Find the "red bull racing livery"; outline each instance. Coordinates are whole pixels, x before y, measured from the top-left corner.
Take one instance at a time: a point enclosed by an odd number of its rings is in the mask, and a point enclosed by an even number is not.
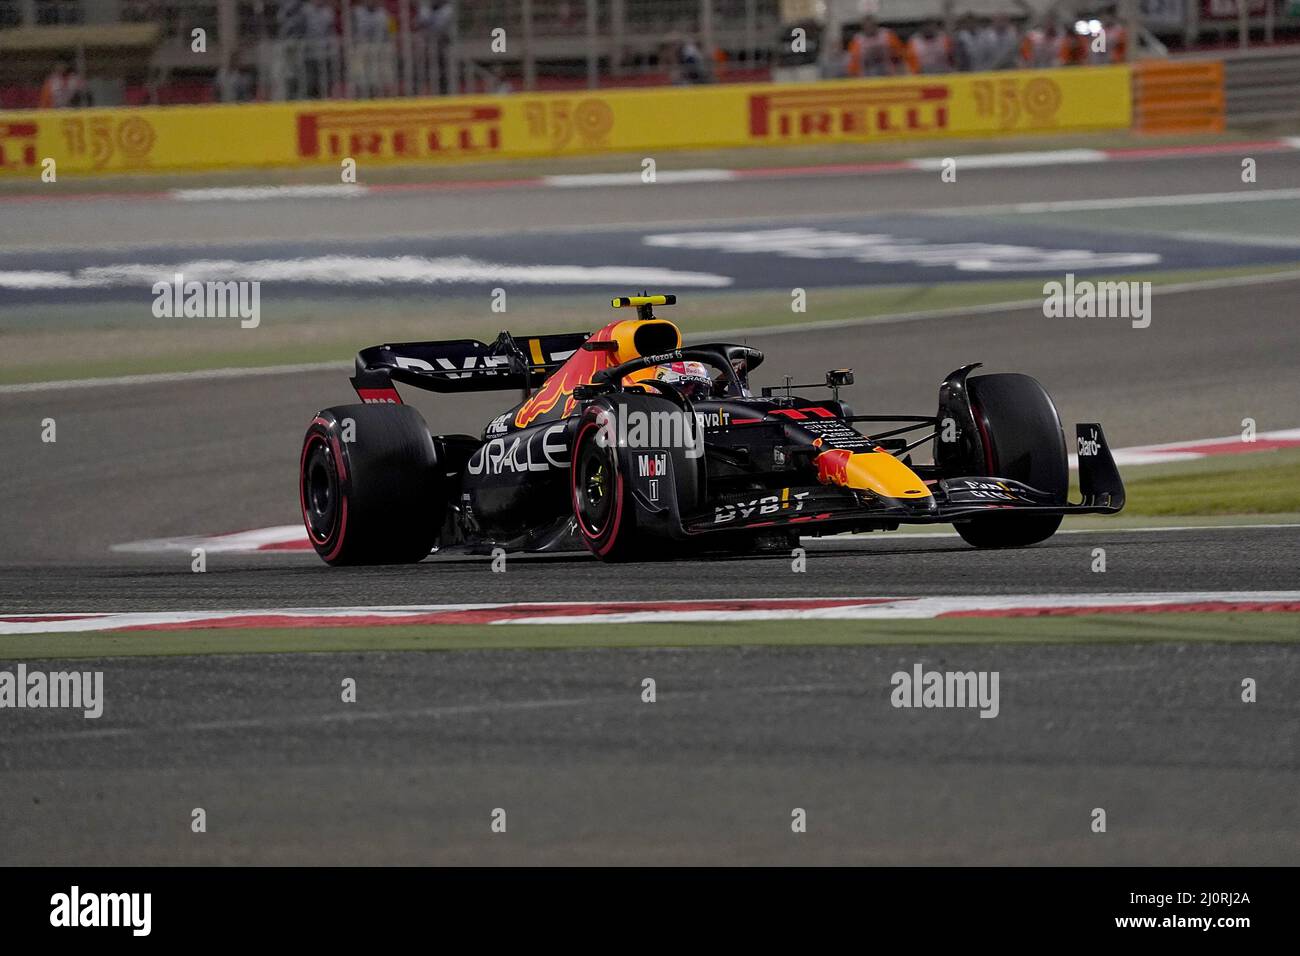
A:
[[[516,337],[503,331],[492,344],[467,339],[374,346],[359,352],[352,384],[362,403],[324,409],[307,430],[300,461],[300,501],[306,529],[317,552],[331,565],[416,562],[435,551],[553,551],[585,548],[606,561],[794,546],[800,536],[897,529],[901,524],[951,523],[966,541],[979,548],[1026,547],[1052,536],[1065,514],[1119,512],[1125,491],[1099,423],[1075,426],[1081,501],[1070,503],[1067,445],[1055,405],[1038,381],[1022,374],[972,374],[979,364],[963,366],[941,381],[935,414],[856,413],[839,395],[854,382],[852,369],[831,369],[823,382],[750,388],[750,377],[765,357],[754,347],[722,343],[684,346],[678,326],[655,315],[653,308],[676,303],[670,294],[615,298],[614,308],[636,310],[636,318],[612,322],[596,332]],[[397,383],[439,392],[520,390],[520,401],[490,419],[480,434],[432,435],[418,411],[402,403]]]

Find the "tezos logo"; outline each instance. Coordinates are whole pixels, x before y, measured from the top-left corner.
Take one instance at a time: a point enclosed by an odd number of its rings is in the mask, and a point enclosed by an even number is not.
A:
[[[646,361],[651,365],[656,365],[665,364],[682,359],[682,353],[679,349],[674,351],[646,357]]]

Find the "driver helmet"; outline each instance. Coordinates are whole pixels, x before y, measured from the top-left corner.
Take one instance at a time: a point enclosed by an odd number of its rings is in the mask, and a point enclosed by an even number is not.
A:
[[[696,361],[680,361],[658,366],[656,370],[656,379],[674,387],[686,400],[695,401],[709,398],[712,392],[713,382],[708,370],[703,363]]]

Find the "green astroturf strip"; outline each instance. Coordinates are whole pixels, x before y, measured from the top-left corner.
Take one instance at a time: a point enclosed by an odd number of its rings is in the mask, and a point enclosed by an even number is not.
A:
[[[1165,642],[1300,643],[1300,615],[1268,612],[1106,614],[1032,618],[957,618],[916,621],[776,621],[725,623],[590,625],[457,625],[300,629],[217,629],[176,632],[107,632],[92,634],[0,636],[0,660],[215,654],[383,651],[446,651],[480,649],[559,649],[730,646],[755,645],[787,647],[845,645],[1123,643]]]

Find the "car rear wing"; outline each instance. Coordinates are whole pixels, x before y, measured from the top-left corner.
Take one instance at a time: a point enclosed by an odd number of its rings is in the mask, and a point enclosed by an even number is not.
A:
[[[592,333],[559,333],[518,339],[503,330],[492,344],[470,339],[387,344],[364,349],[356,356],[356,372],[351,382],[362,402],[402,404],[393,383],[397,382],[436,392],[451,393],[521,389],[526,395],[555,371],[582,346]]]

